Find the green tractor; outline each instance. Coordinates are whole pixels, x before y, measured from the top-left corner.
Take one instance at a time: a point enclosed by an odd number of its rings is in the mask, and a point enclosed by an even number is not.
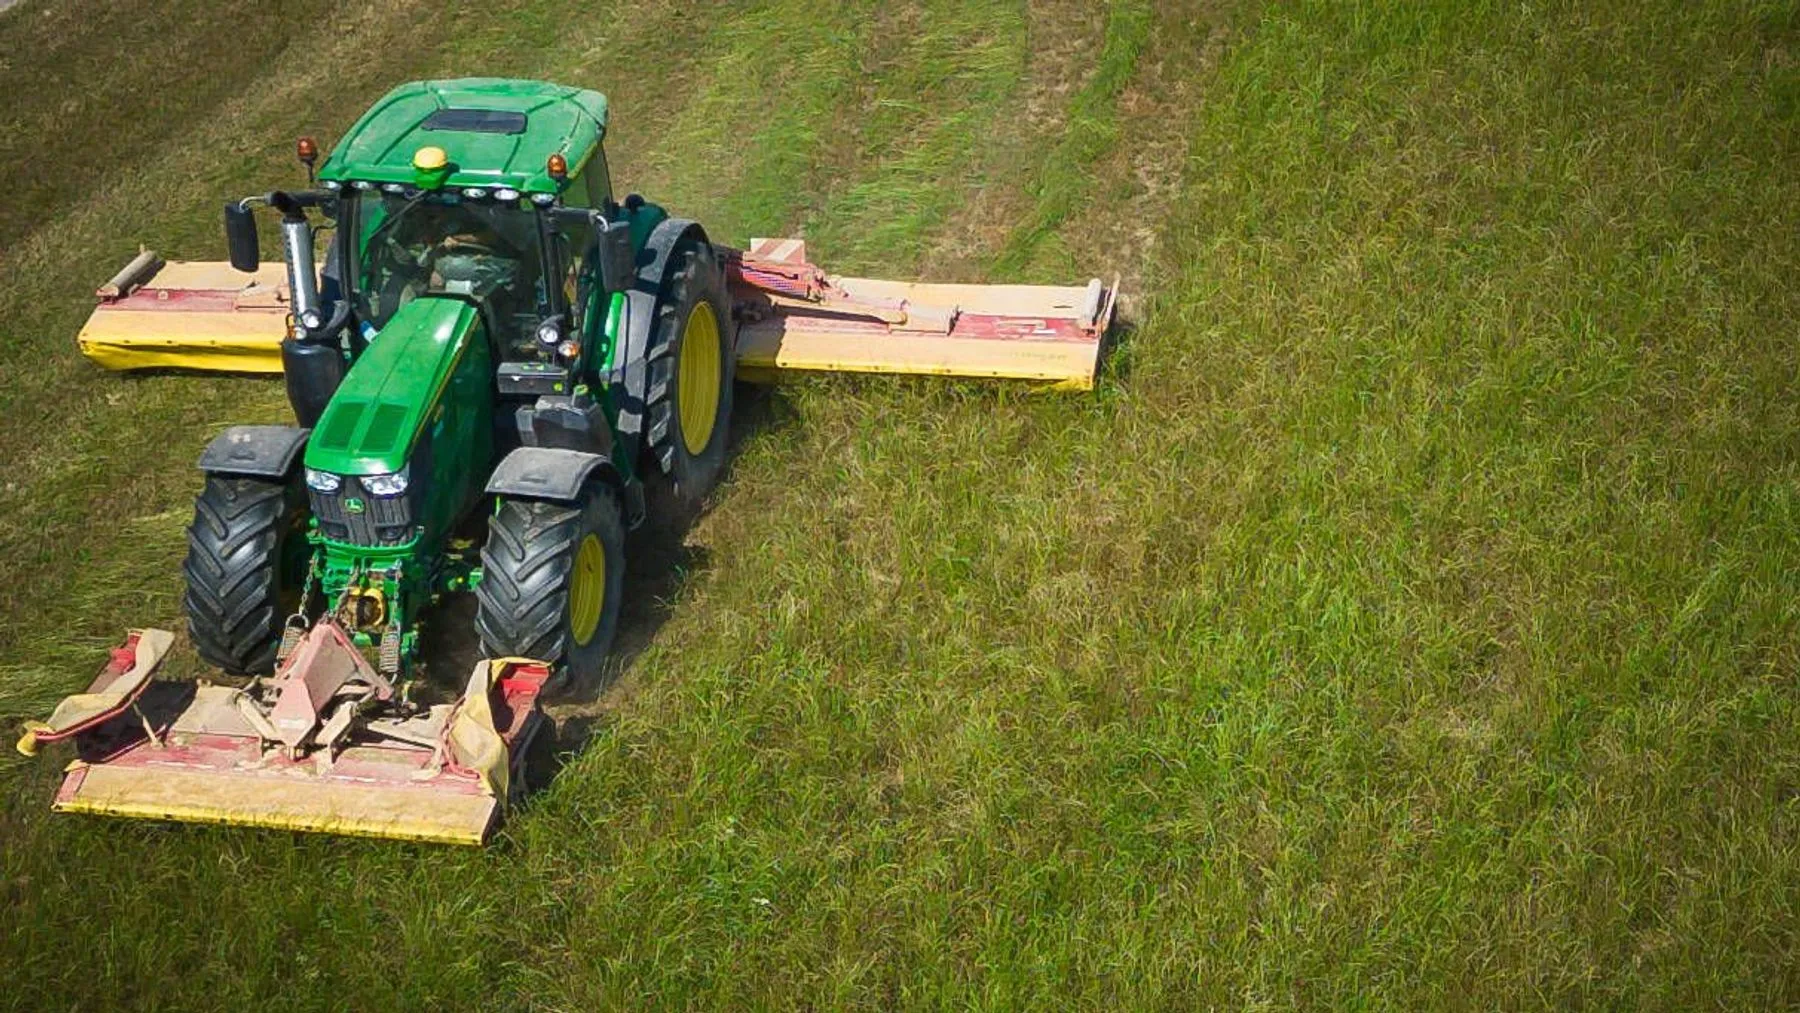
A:
[[[676,505],[696,505],[718,481],[725,459],[735,377],[813,370],[963,375],[1091,387],[1118,288],[943,285],[831,276],[810,263],[801,239],[753,240],[748,251],[713,244],[703,228],[635,195],[616,200],[604,154],[607,101],[594,91],[526,81],[471,79],[400,85],[352,125],[322,166],[312,140],[298,144],[310,185],[229,202],[224,209],[230,264],[163,262],[147,250],[108,283],[79,339],[83,353],[107,368],[174,368],[283,373],[297,426],[235,425],[207,446],[185,564],[187,629],[199,657],[247,683],[176,683],[152,678],[175,638],[164,630],[134,630],[88,687],[27,728],[19,749],[72,739],[77,755],[56,796],[55,809],[471,843],[484,840],[520,777],[530,743],[546,723],[538,698],[561,680],[591,685],[605,660],[621,614],[626,532],[645,523],[650,483],[666,483]],[[473,590],[481,659],[454,700],[435,698],[419,664],[423,618],[441,595]],[[257,209],[279,216],[281,266],[261,263]]]
[[[645,482],[664,477],[688,501],[705,495],[723,466],[732,399],[733,327],[724,269],[701,227],[634,196],[615,201],[602,147],[608,108],[598,93],[538,83],[498,80],[404,85],[358,120],[318,172],[318,189],[255,197],[226,206],[232,265],[254,271],[259,262],[254,206],[278,212],[295,324],[280,350],[297,427],[240,427],[220,435],[200,462],[207,475],[190,530],[185,604],[192,641],[204,659],[233,674],[266,675],[321,611],[330,612],[390,680],[404,680],[419,648],[418,617],[436,595],[473,588],[480,645],[490,656],[535,658],[580,681],[594,676],[605,658],[620,612],[624,533],[645,520]],[[462,534],[481,513],[487,521],[479,557]],[[325,226],[336,232],[318,271],[314,236]]]

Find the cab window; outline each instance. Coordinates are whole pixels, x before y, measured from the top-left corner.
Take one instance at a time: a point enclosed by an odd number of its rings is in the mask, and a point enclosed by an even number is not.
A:
[[[583,173],[586,178],[586,185],[590,207],[602,207],[612,196],[609,174],[603,147],[598,147]]]
[[[460,194],[445,191],[410,200],[394,194],[368,195],[357,200],[362,216],[355,227],[362,240],[352,274],[359,318],[378,330],[405,304],[420,296],[443,293],[471,297],[487,311],[503,348],[530,347],[536,323],[548,309],[542,282],[544,274],[535,214],[500,204],[463,198]]]
[[[561,270],[564,304],[570,308],[572,333],[583,334],[587,307],[582,304],[581,272],[587,268],[586,258],[594,239],[593,228],[586,222],[563,221],[558,223],[555,240],[558,250],[558,263]]]
[[[611,195],[610,182],[603,149],[598,148],[581,168],[578,175],[572,179],[562,193],[563,203],[568,206],[590,208],[602,208]]]

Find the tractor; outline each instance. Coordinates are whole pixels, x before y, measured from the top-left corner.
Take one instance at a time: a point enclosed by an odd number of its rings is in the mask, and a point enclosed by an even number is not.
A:
[[[545,723],[539,699],[560,684],[593,684],[620,621],[626,535],[646,522],[649,486],[665,483],[674,503],[697,506],[717,484],[725,463],[735,380],[801,369],[933,373],[1091,385],[1117,287],[945,286],[837,277],[808,262],[803,240],[755,240],[746,251],[715,244],[701,225],[634,194],[617,199],[604,155],[608,102],[596,91],[531,81],[466,79],[402,84],[374,103],[324,158],[311,138],[297,144],[308,187],[231,200],[223,209],[229,264],[168,263],[147,251],[105,286],[79,344],[108,368],[172,367],[282,373],[296,424],[230,426],[205,448],[184,570],[187,636],[200,659],[235,679],[182,684],[153,678],[174,637],[157,629],[134,630],[87,689],[28,727],[20,749],[73,739],[78,756],[56,797],[56,809],[467,842],[484,840],[519,780],[527,747]],[[471,591],[482,659],[454,699],[436,699],[418,661],[434,601]],[[280,236],[280,267],[263,265],[259,216]]]

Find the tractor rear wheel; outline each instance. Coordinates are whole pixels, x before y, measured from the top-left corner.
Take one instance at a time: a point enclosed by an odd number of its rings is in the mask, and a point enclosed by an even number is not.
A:
[[[505,498],[489,521],[489,535],[482,553],[483,577],[477,588],[477,630],[488,657],[521,657],[546,662],[565,673],[573,686],[594,685],[617,628],[623,589],[625,533],[617,500],[608,489],[591,485],[577,504]]]
[[[698,504],[717,482],[724,465],[731,407],[735,356],[730,310],[722,268],[704,245],[688,243],[677,252],[673,271],[659,304],[648,355],[648,445],[661,471],[671,479],[678,497],[689,504]]]
[[[201,658],[235,676],[272,673],[284,619],[298,604],[307,558],[305,497],[297,482],[211,474],[196,501],[194,519],[189,528],[184,604],[191,639]]]

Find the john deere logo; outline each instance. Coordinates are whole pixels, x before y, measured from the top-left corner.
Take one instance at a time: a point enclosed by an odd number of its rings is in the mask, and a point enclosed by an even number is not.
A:
[[[359,514],[364,511],[365,505],[362,499],[355,497],[346,498],[345,507],[348,513],[355,514]]]

